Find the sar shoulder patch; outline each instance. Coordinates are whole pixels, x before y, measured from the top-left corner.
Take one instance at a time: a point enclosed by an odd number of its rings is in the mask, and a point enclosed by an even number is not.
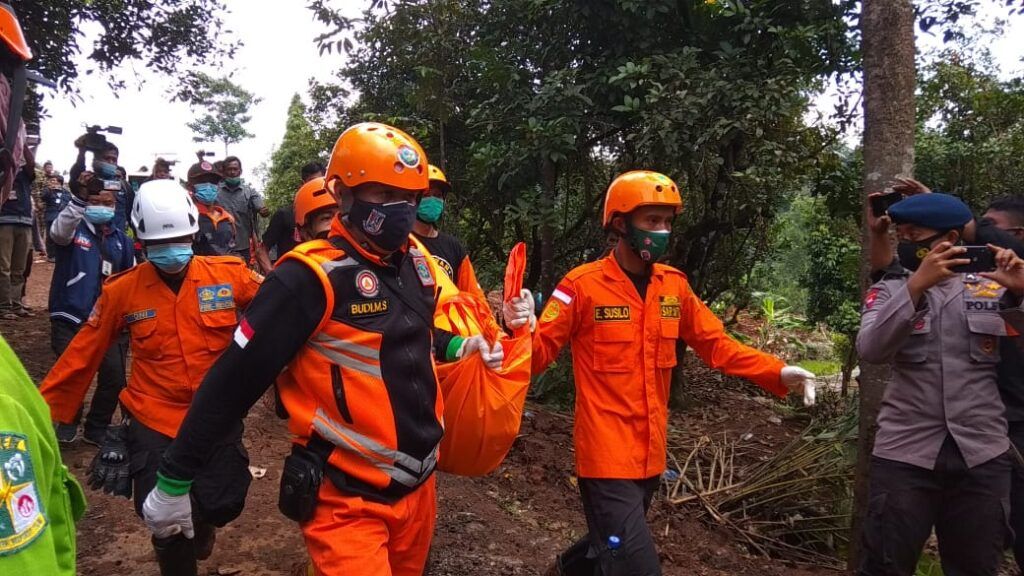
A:
[[[548,303],[543,312],[540,319],[540,323],[550,323],[557,319],[561,311],[561,306],[558,300],[551,299]]]
[[[26,436],[16,433],[0,431],[0,556],[15,554],[30,544],[44,531],[48,523],[43,504],[39,498],[34,468]]]

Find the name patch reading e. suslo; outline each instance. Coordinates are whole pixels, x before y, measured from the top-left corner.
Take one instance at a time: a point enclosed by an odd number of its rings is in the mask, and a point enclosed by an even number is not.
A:
[[[596,322],[626,322],[630,321],[630,310],[629,306],[596,306],[594,310]]]
[[[361,302],[351,303],[349,312],[352,317],[358,317],[369,316],[387,313],[389,309],[389,301],[386,299],[380,299]]]

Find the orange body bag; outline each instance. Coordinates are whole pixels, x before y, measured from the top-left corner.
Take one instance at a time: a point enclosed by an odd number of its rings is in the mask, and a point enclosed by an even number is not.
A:
[[[481,334],[490,342],[500,341],[505,354],[502,369],[492,370],[486,367],[478,353],[455,362],[438,365],[437,371],[443,396],[445,433],[440,447],[438,469],[455,474],[467,476],[482,476],[496,469],[511,447],[518,433],[527,392],[530,383],[532,344],[528,326],[518,330],[514,338],[505,337],[495,321],[488,304],[479,298],[442,283],[441,295],[435,316],[435,325],[465,337]],[[504,292],[506,300],[518,295],[522,287],[526,261],[525,245],[520,243],[511,252],[506,270]],[[441,273],[437,277],[446,281],[445,275]]]

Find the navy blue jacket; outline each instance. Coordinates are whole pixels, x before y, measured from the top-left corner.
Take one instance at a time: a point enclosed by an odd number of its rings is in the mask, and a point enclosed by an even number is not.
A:
[[[0,206],[0,225],[33,226],[33,205],[31,194],[31,184],[35,177],[34,170],[23,169],[19,171],[14,179],[11,194]]]
[[[48,188],[42,192],[41,196],[44,206],[44,221],[48,224],[53,222],[61,211],[66,207],[71,200],[72,195],[66,188]]]
[[[111,262],[111,276],[134,266],[133,244],[121,228],[114,226],[104,226],[99,229],[84,219],[86,203],[75,196],[69,205],[60,213],[50,228],[50,237],[57,246],[55,257],[56,261],[49,297],[50,318],[79,325],[86,320],[100,294],[104,276],[102,272],[104,260]]]

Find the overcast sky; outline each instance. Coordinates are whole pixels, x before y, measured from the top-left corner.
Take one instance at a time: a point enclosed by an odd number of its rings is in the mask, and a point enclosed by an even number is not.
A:
[[[267,161],[274,146],[280,142],[284,132],[287,107],[293,94],[306,95],[309,78],[321,76],[328,79],[343,62],[343,56],[336,54],[320,56],[312,40],[323,30],[313,19],[303,0],[278,1],[271,17],[263,3],[241,0],[224,0],[231,13],[228,17],[229,26],[244,44],[233,61],[224,65],[223,72],[234,72],[233,80],[264,99],[252,111],[253,120],[248,127],[255,137],[231,147],[230,152],[242,159],[246,177],[261,163]],[[58,93],[46,100],[51,117],[43,122],[39,161],[52,160],[59,171],[67,171],[77,154],[71,142],[83,132],[82,123],[122,126],[124,135],[111,137],[121,150],[121,164],[134,174],[142,165],[151,166],[157,155],[181,160],[174,173],[180,177],[194,160],[195,151],[205,146],[192,141],[192,132],[185,124],[196,116],[185,104],[169,103],[168,92],[171,82],[139,66],[124,66],[118,73],[129,79],[129,86],[116,98],[110,95],[104,78],[84,75],[79,83],[84,101],[73,103]],[[1021,74],[1021,39],[1024,35],[1024,18],[1016,17],[1008,25],[1003,35],[990,46],[1005,75]],[[919,34],[918,49],[929,50],[942,44],[935,37]],[[347,0],[336,4],[355,15],[366,2]],[[218,159],[224,155],[221,144],[208,144],[204,147],[216,151]],[[825,95],[818,100],[819,107],[828,108],[830,99]],[[140,90],[133,78],[143,79],[144,83]],[[996,9],[989,8],[986,20],[990,20]],[[218,70],[205,70],[216,75]]]
[[[256,137],[230,147],[230,153],[241,157],[246,177],[259,164],[267,160],[273,148],[283,136],[288,105],[294,93],[306,96],[309,78],[320,76],[327,77],[344,62],[338,54],[320,56],[313,40],[323,29],[312,17],[303,0],[288,0],[276,3],[271,17],[264,3],[244,0],[224,0],[230,14],[227,18],[229,26],[243,43],[233,62],[223,64],[223,72],[233,72],[233,80],[263,99],[253,110],[249,130]],[[157,155],[182,160],[173,173],[182,176],[204,144],[193,142],[191,130],[185,125],[197,115],[182,103],[170,103],[167,89],[174,86],[168,79],[137,66],[123,66],[118,72],[130,82],[117,98],[111,96],[103,77],[83,76],[80,85],[83,101],[75,103],[59,94],[46,99],[50,117],[42,123],[39,161],[52,160],[59,171],[67,171],[78,153],[71,142],[84,131],[82,123],[121,126],[124,135],[110,137],[121,149],[121,164],[134,174],[142,165],[151,166]],[[223,158],[223,144],[208,144],[204,148],[217,152],[217,158]],[[142,89],[137,88],[136,77],[145,80]],[[203,69],[212,74],[221,74],[219,70]]]

